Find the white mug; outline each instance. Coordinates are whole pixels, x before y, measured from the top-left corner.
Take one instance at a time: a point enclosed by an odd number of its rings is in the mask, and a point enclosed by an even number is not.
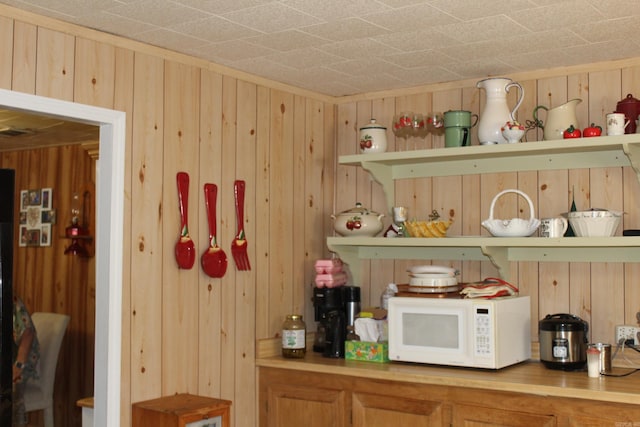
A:
[[[568,222],[566,218],[560,217],[554,218],[547,218],[541,219],[540,228],[540,236],[543,237],[551,237],[549,238],[563,237],[568,228]]]
[[[606,115],[607,135],[623,135],[625,132],[625,128],[630,124],[630,120],[626,120],[625,114],[621,113],[610,113]]]

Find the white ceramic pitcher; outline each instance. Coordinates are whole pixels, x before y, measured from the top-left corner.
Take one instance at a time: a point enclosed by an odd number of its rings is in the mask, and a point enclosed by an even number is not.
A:
[[[576,107],[582,100],[578,98],[575,98],[561,105],[551,109],[541,105],[537,106],[533,111],[533,116],[536,123],[543,123],[543,140],[556,140],[563,139],[563,132],[572,125],[576,128],[580,129],[576,113]],[[542,121],[538,116],[538,109],[542,109],[546,110],[546,120]]]
[[[507,143],[507,140],[502,136],[501,128],[506,122],[515,120],[514,115],[522,102],[524,95],[524,91],[521,85],[508,78],[488,78],[478,82],[477,87],[486,91],[486,101],[478,125],[478,137],[481,145]],[[519,91],[518,101],[513,109],[509,110],[507,103],[507,95],[511,87],[517,87]]]

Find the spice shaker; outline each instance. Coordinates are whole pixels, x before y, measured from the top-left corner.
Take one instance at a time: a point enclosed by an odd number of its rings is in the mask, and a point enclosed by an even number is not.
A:
[[[600,357],[601,351],[594,344],[590,344],[586,352],[587,356],[587,364],[588,376],[592,378],[598,378],[600,375]]]
[[[593,344],[589,344],[588,348],[594,348],[598,350],[599,357],[598,362],[598,372],[601,374],[606,374],[611,372],[612,366],[611,344],[601,343],[597,343]]]

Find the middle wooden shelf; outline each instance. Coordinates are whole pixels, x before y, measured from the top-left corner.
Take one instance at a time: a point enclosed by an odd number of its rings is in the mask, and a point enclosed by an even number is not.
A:
[[[343,237],[328,237],[327,242],[329,250],[338,254],[343,261],[350,265],[355,285],[360,285],[360,260],[369,259],[441,260],[484,261],[489,260],[497,267],[502,278],[510,281],[510,262],[524,261],[543,262],[640,262],[640,237],[617,236],[613,237],[580,237],[558,238],[522,237],[517,238],[476,236],[464,236],[462,237],[426,238]]]

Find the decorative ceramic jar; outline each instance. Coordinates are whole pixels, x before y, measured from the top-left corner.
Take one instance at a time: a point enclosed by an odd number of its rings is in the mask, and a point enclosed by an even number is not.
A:
[[[337,233],[342,236],[362,236],[373,237],[382,231],[383,227],[382,219],[385,215],[371,211],[358,202],[354,208],[342,212],[331,216],[334,220],[334,228]]]
[[[625,114],[626,120],[630,120],[630,124],[625,129],[625,133],[628,134],[637,133],[636,119],[638,119],[638,115],[640,115],[640,100],[634,98],[632,94],[628,94],[625,98],[619,101],[616,106],[616,112]]]
[[[377,123],[375,119],[371,119],[370,123],[360,128],[360,138],[359,145],[361,153],[376,153],[385,152],[387,148],[387,144],[386,127],[383,126]]]
[[[516,143],[520,142],[525,133],[525,126],[516,121],[508,121],[502,126],[501,131],[503,136],[508,143]]]

